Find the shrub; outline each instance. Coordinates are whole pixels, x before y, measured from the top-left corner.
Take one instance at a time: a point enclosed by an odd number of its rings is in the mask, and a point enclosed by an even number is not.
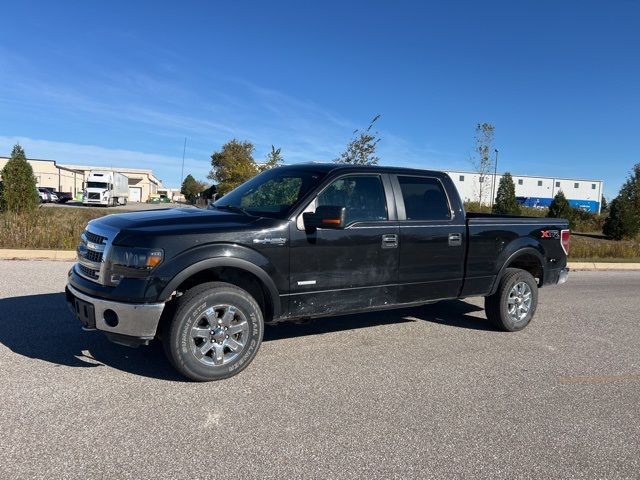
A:
[[[507,172],[500,180],[495,202],[493,206],[493,213],[499,214],[516,215],[520,215],[520,205],[516,199],[515,190],[515,185],[509,172]]]
[[[559,190],[550,205],[548,210],[547,217],[554,218],[563,218],[569,220],[570,228],[573,229],[575,228],[575,216],[574,209],[572,209],[566,198],[561,190]]]
[[[623,195],[620,195],[610,203],[609,215],[603,226],[603,232],[606,236],[616,240],[620,240],[626,238],[632,238],[636,236],[640,229],[640,225],[632,204],[630,200]]]
[[[0,201],[3,210],[20,213],[21,212],[30,212],[36,209],[39,203],[39,199],[36,187],[36,182],[31,165],[27,162],[24,150],[20,145],[14,145],[10,159],[3,168],[1,173],[3,181],[2,197]]]

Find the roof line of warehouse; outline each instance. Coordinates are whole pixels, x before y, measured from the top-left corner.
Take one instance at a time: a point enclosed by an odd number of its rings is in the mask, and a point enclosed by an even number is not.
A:
[[[603,180],[590,179],[584,178],[560,177],[544,175],[532,175],[518,174],[514,174],[510,172],[505,172],[501,173],[497,173],[498,176],[502,176],[506,173],[510,173],[512,177],[542,178],[557,180],[565,180],[591,182],[599,182],[603,183]],[[479,172],[459,170],[447,170],[443,170],[448,173],[452,173],[471,174],[479,175]],[[493,175],[493,172],[490,172],[485,175]]]

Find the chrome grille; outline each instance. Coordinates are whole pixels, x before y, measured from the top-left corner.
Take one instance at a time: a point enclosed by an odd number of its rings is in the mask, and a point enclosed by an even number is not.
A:
[[[80,273],[87,278],[91,280],[97,281],[99,278],[99,270],[95,270],[88,267],[84,265],[79,263],[78,265],[79,273]]]
[[[103,236],[98,235],[87,230],[85,230],[84,233],[86,239],[90,242],[98,244],[102,244],[106,243],[107,238]]]
[[[91,225],[83,232],[77,250],[77,265],[76,272],[81,276],[89,280],[102,284],[106,284],[104,276],[105,263],[110,245],[110,240],[115,232],[101,228],[101,226]],[[91,231],[88,228],[100,232]]]
[[[103,254],[102,252],[99,252],[91,250],[87,250],[86,254],[83,256],[89,261],[98,263],[102,262]]]

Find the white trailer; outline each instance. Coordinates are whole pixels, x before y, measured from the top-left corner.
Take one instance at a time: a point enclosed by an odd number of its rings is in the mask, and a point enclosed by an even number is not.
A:
[[[129,194],[128,177],[120,173],[112,171],[92,171],[88,173],[82,199],[82,203],[86,205],[97,205],[114,206],[119,204],[126,205]]]

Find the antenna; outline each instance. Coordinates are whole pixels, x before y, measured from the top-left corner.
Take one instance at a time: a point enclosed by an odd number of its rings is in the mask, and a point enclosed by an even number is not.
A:
[[[184,141],[183,152],[182,161],[181,178],[179,186],[181,189],[184,178],[184,165],[186,149],[187,138],[185,137]]]

